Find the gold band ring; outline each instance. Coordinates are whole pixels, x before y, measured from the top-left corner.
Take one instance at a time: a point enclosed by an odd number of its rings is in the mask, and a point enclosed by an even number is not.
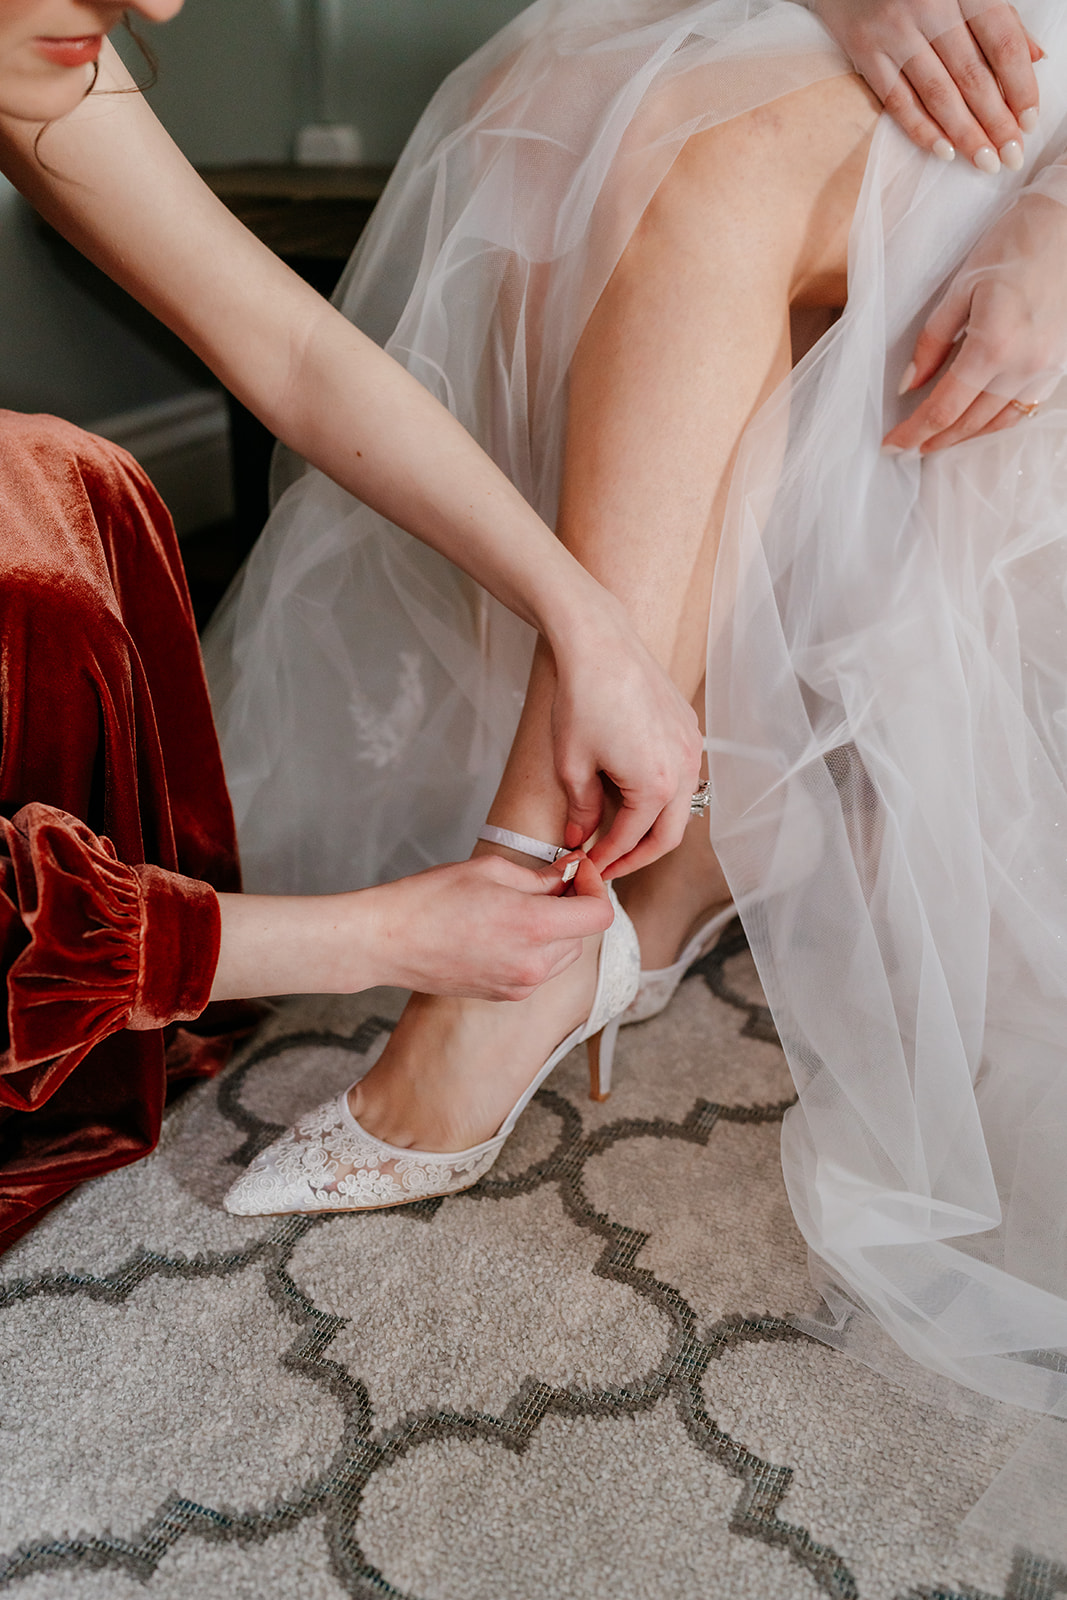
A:
[[[1028,418],[1032,418],[1040,409],[1040,404],[1036,402],[1027,404],[1016,399],[1009,400],[1009,405]]]

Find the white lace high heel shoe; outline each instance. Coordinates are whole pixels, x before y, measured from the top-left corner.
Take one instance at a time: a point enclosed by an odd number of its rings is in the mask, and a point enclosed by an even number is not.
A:
[[[725,930],[737,915],[736,906],[731,902],[711,915],[686,943],[676,961],[664,969],[641,969],[637,992],[619,1021],[624,1026],[650,1019],[666,1008],[690,966],[715,948]]]
[[[556,1047],[491,1139],[464,1151],[437,1153],[391,1146],[366,1132],[349,1110],[347,1092],[311,1111],[252,1161],[224,1198],[225,1209],[237,1216],[380,1209],[459,1192],[472,1186],[492,1167],[524,1108],[556,1065],[579,1043],[587,1043],[592,1099],[605,1100],[609,1095],[615,1043],[621,1015],[637,992],[640,958],[634,927],[609,887],[615,919],[602,936],[594,1001],[587,1019]],[[528,838],[493,829],[490,838],[550,861],[566,851]]]

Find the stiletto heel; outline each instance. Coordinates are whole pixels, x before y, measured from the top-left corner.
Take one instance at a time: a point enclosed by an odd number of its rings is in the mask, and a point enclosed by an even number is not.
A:
[[[491,1139],[460,1152],[427,1152],[388,1145],[363,1129],[348,1107],[348,1091],[310,1112],[253,1160],[224,1198],[224,1208],[236,1215],[258,1215],[380,1209],[459,1192],[472,1186],[492,1167],[524,1108],[557,1064],[578,1044],[588,1042],[592,1099],[608,1098],[619,1018],[637,992],[641,959],[635,929],[609,885],[614,921],[602,936],[593,1002],[587,1020],[561,1040]],[[566,853],[560,848],[513,835],[539,847],[547,860]]]
[[[590,1078],[590,1100],[603,1104],[610,1096],[614,1053],[621,1017],[615,1016],[602,1030],[587,1041],[587,1050]]]

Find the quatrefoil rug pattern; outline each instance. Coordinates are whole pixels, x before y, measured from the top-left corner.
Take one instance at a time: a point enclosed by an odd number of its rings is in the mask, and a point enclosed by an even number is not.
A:
[[[801,1333],[792,1320],[817,1306],[778,1168],[779,1126],[792,1089],[747,950],[739,934],[694,969],[665,1015],[622,1033],[614,1094],[604,1106],[585,1099],[584,1061],[572,1055],[530,1106],[496,1168],[469,1194],[361,1217],[233,1218],[219,1204],[236,1171],[293,1118],[370,1067],[403,998],[392,992],[280,1005],[222,1079],[191,1091],[172,1112],[155,1156],[77,1192],[0,1262],[0,1589],[20,1600],[724,1600],[1044,1600],[1067,1594],[1067,1572],[1025,1551],[966,1541],[960,1520],[1026,1435],[1029,1421],[1003,1409],[971,1416],[941,1410]]]

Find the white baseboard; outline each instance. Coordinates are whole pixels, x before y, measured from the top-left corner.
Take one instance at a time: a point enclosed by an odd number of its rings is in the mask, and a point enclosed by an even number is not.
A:
[[[89,425],[89,430],[126,448],[145,470],[170,510],[180,537],[209,525],[226,519],[233,514],[229,421],[225,398],[221,391],[197,390],[181,396],[101,419]]]

